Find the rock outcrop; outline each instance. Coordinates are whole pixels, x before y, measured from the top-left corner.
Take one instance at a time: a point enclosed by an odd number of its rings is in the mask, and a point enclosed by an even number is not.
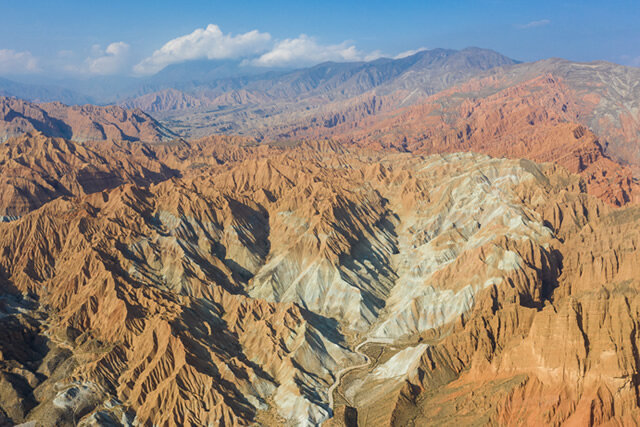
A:
[[[589,192],[615,205],[622,205],[638,200],[639,183],[633,174],[633,169],[611,159],[599,137],[580,123],[581,117],[594,107],[577,100],[574,92],[562,81],[549,74],[500,90],[501,81],[494,78],[475,80],[440,93],[429,98],[429,102],[399,110],[393,110],[374,116],[363,115],[359,120],[346,119],[331,127],[317,127],[294,132],[295,136],[309,135],[316,137],[328,135],[343,142],[379,149],[405,151],[422,154],[467,151],[481,152],[497,157],[526,158],[539,162],[555,162],[584,177]]]
[[[40,132],[52,137],[60,137],[80,142],[107,141],[131,141],[154,142],[169,141],[177,137],[174,133],[147,114],[140,110],[128,110],[115,106],[109,106],[103,107],[91,105],[77,106],[68,106],[58,102],[44,103],[32,103],[14,98],[0,97],[0,142],[27,132]]]
[[[427,156],[352,147],[330,142],[310,142],[292,146],[258,145],[248,139],[212,138],[188,144],[156,145],[144,156],[181,173],[158,182],[134,183],[134,171],[120,186],[56,198],[11,222],[0,224],[0,321],[5,338],[0,341],[0,414],[6,423],[34,421],[44,424],[138,423],[143,424],[318,424],[332,417],[332,424],[391,425],[485,422],[500,424],[543,423],[625,423],[638,418],[638,274],[640,216],[636,207],[616,208],[587,193],[588,178],[551,163],[540,165],[528,160],[498,159],[475,153],[450,153]],[[70,169],[62,174],[72,178],[84,159],[99,155],[84,146],[36,135],[13,144],[10,157],[38,142],[33,169],[61,151]],[[133,164],[143,158],[132,155],[122,170],[139,171]]]
[[[0,145],[0,216],[11,217],[21,216],[58,197],[90,194],[117,187],[126,183],[132,183],[143,186],[162,181],[178,175],[178,171],[170,168],[157,160],[152,153],[143,146],[128,144],[127,142],[85,145],[61,138],[52,138],[37,132],[12,138]]]

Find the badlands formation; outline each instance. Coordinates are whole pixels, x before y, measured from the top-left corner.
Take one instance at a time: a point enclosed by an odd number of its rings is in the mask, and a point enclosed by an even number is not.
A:
[[[4,423],[185,425],[317,424],[416,425],[468,422],[497,423],[627,423],[640,416],[637,399],[638,278],[640,215],[636,207],[618,208],[588,193],[585,178],[559,166],[466,153],[419,156],[320,142],[281,147],[228,138],[209,138],[189,145],[158,145],[150,156],[179,176],[63,195],[0,227],[0,284],[2,288],[1,406]],[[94,155],[79,143],[33,135],[11,143],[21,147],[24,158],[40,158],[42,151],[61,147],[84,158]],[[129,164],[122,180],[150,169]],[[71,183],[82,186],[77,175],[67,174]]]
[[[19,136],[26,132],[42,132],[49,136],[62,137],[80,142],[97,141],[137,141],[154,142],[169,141],[175,138],[175,134],[147,114],[139,110],[128,110],[115,106],[100,107],[92,105],[76,106],[67,106],[59,102],[43,103],[32,103],[15,98],[0,97],[0,141],[4,141],[10,137]]]
[[[162,122],[141,111],[112,106],[36,104],[9,97],[0,102],[0,425],[310,425],[342,426],[501,425],[636,425],[640,417],[640,229],[637,97],[633,70],[605,63],[579,64],[556,60],[521,65],[493,52],[469,49],[462,51],[433,50],[403,59],[351,64],[323,64],[270,79],[225,80],[185,92],[170,88],[123,102],[158,114]],[[214,130],[229,134],[182,139]]]

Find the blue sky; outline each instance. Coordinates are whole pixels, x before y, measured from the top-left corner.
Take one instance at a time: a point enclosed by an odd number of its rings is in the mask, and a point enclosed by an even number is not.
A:
[[[302,66],[325,60],[363,60],[382,55],[393,56],[419,48],[463,48],[469,46],[491,48],[513,58],[528,61],[555,56],[582,61],[601,59],[640,67],[640,0],[591,1],[401,1],[283,1],[157,1],[141,0],[79,1],[3,0],[0,15],[0,75],[39,74],[58,75],[71,74],[152,74],[167,65],[192,59],[245,58],[246,62],[256,66]]]

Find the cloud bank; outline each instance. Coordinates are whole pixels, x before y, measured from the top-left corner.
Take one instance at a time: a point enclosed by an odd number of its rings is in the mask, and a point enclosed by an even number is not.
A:
[[[91,57],[86,60],[88,68],[88,72],[92,74],[104,75],[108,75],[120,73],[126,70],[129,65],[129,58],[130,46],[126,43],[121,41],[109,44],[103,53],[98,46],[93,49],[97,51],[97,57]]]
[[[0,49],[0,74],[34,73],[39,71],[37,59],[28,51],[19,52],[9,49]]]
[[[292,67],[308,65],[326,61],[356,61],[373,60],[383,55],[378,51],[367,53],[360,51],[352,43],[346,42],[335,44],[325,45],[318,43],[316,39],[307,35],[303,34],[295,38],[290,38],[273,42],[270,34],[256,30],[237,35],[225,34],[217,25],[211,24],[203,29],[197,29],[191,33],[171,40],[166,43],[149,57],[144,59],[134,67],[134,72],[141,75],[147,75],[156,73],[169,65],[190,60],[203,59],[244,59],[243,64],[264,67]]]
[[[346,42],[334,45],[321,45],[313,38],[303,34],[296,38],[283,40],[277,43],[270,51],[265,53],[258,58],[251,61],[251,65],[267,67],[279,67],[302,66],[328,61],[354,61],[371,60],[381,57],[381,53],[377,51],[369,54],[359,51],[355,46]]]
[[[203,29],[197,29],[191,33],[171,40],[166,43],[149,57],[143,60],[134,67],[134,72],[145,75],[153,74],[171,64],[197,59],[221,59],[238,58],[255,55],[267,50],[272,35],[255,30],[239,35],[224,34],[217,25],[211,24]]]
[[[346,41],[335,44],[323,44],[313,37],[303,34],[296,37],[273,41],[271,34],[254,30],[239,34],[224,33],[216,24],[210,24],[204,28],[198,28],[188,34],[177,37],[166,42],[149,56],[141,60],[134,58],[131,46],[127,42],[119,41],[108,44],[105,49],[99,45],[92,46],[88,55],[84,55],[68,50],[60,50],[44,64],[49,72],[54,71],[75,75],[119,75],[134,74],[142,76],[155,74],[169,65],[200,59],[232,59],[241,60],[241,64],[258,67],[289,68],[302,67],[328,61],[340,62],[353,61],[370,61],[384,56],[380,51],[366,52],[357,48],[353,42]],[[29,52],[17,52],[13,50],[0,50],[0,74],[16,74],[28,72],[41,72],[38,59]],[[423,49],[403,52],[395,58],[408,56]]]

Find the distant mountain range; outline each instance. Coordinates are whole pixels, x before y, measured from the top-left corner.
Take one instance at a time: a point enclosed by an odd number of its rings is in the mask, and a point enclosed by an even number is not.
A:
[[[287,72],[273,72],[265,74],[240,77],[193,81],[172,86],[171,89],[179,89],[187,95],[199,99],[202,103],[212,106],[220,105],[219,98],[226,94],[240,92],[252,94],[254,98],[263,101],[300,101],[300,98],[317,98],[329,101],[354,97],[375,88],[383,87],[387,93],[400,88],[419,88],[422,93],[431,94],[479,73],[496,67],[513,65],[517,62],[493,51],[475,48],[469,48],[459,51],[444,49],[436,49],[419,52],[411,56],[399,59],[380,58],[374,61],[345,63],[326,62],[309,68]],[[145,108],[144,99],[133,98],[123,102],[124,105]],[[174,104],[170,103],[165,107],[155,105],[157,111],[173,110]]]
[[[58,101],[70,104],[81,104],[85,103],[106,104],[120,102],[128,98],[133,103],[136,97],[170,89],[180,90],[191,96],[207,98],[230,91],[245,89],[249,91],[263,92],[271,97],[282,98],[315,91],[343,90],[342,96],[349,96],[378,86],[411,72],[441,69],[448,75],[443,81],[454,79],[470,71],[487,69],[516,62],[495,52],[482,49],[471,48],[460,51],[439,49],[424,51],[401,59],[382,58],[371,62],[335,63],[330,62],[298,70],[255,67],[238,60],[200,60],[170,65],[153,76],[141,78],[127,77],[99,77],[79,79],[39,79],[37,84],[32,81],[19,82],[0,78],[0,94],[38,102]],[[433,77],[442,77],[437,73]]]
[[[91,102],[92,98],[68,89],[52,85],[41,85],[25,83],[21,83],[0,77],[0,96],[20,98],[26,100],[40,102],[50,102],[55,101],[62,102],[66,104],[82,104]]]
[[[339,63],[330,62],[299,70],[216,80],[208,82],[191,82],[188,88],[183,83],[180,89],[170,88],[127,99],[119,104],[127,108],[138,108],[153,113],[185,137],[198,137],[213,133],[230,133],[247,134],[260,137],[296,123],[305,122],[308,117],[326,110],[340,110],[347,103],[357,101],[359,97],[371,94],[393,96],[402,104],[409,104],[492,69],[510,67],[518,62],[490,50],[475,48],[460,50],[436,49],[419,52],[411,56],[399,59],[384,58],[369,62]],[[372,112],[382,106],[374,104]]]
[[[635,425],[640,417],[640,275],[640,69],[599,62],[586,64],[554,59],[522,64],[487,49],[433,49],[404,58],[352,63],[326,63],[300,70],[262,70],[245,67],[241,62],[197,62],[175,66],[145,80],[104,78],[77,82],[75,89],[2,81],[5,96],[0,97],[0,425],[293,425],[341,427],[353,425]],[[87,98],[121,105],[65,105]]]
[[[431,112],[448,121],[460,113],[455,111],[462,99],[480,100],[502,91],[512,90],[541,76],[548,76],[556,81],[568,105],[551,103],[543,108],[546,115],[552,109],[565,120],[586,126],[600,138],[604,151],[620,163],[640,171],[640,153],[637,142],[640,136],[640,69],[603,62],[577,63],[559,59],[551,59],[530,63],[521,63],[488,49],[468,48],[459,51],[448,49],[427,50],[399,59],[383,58],[368,62],[335,63],[329,62],[298,70],[268,70],[243,64],[239,60],[195,61],[170,66],[153,76],[143,79],[106,77],[74,82],[58,82],[59,86],[19,83],[0,78],[0,95],[38,102],[58,101],[66,104],[115,103],[127,109],[138,109],[152,114],[167,128],[159,133],[169,136],[172,131],[185,138],[201,137],[214,133],[246,135],[254,138],[348,137],[357,130],[362,138],[373,125],[366,121],[367,117],[383,118],[396,116],[404,108],[437,103],[441,111]],[[403,124],[394,127],[393,134],[401,139],[407,136]],[[411,119],[414,131],[429,120]],[[456,96],[437,96],[448,89]],[[69,133],[57,132],[53,136],[72,137]],[[5,129],[3,137],[15,135]],[[75,92],[64,85],[82,89]],[[575,111],[570,118],[568,110]]]
[[[497,94],[513,99],[516,93],[522,97],[527,90],[527,100],[549,90],[542,98],[546,104],[535,105],[539,120],[553,119],[585,126],[596,134],[605,153],[621,164],[631,166],[637,176],[640,171],[640,69],[605,62],[579,63],[561,59],[549,59],[531,63],[520,63],[490,50],[474,48],[459,51],[443,49],[427,50],[402,59],[381,59],[370,62],[346,63],[324,63],[302,70],[196,82],[181,85],[182,89],[170,88],[127,99],[119,104],[127,108],[137,108],[151,113],[185,138],[205,136],[212,133],[238,134],[267,139],[317,138],[342,136],[349,140],[357,132],[371,141],[372,132],[380,133],[380,120],[404,114],[405,108],[428,109],[425,105],[437,106],[428,113],[449,125],[463,114],[459,109],[464,100],[479,103]],[[398,123],[388,135],[401,141],[417,130],[427,130],[432,122],[416,114],[411,120]],[[409,121],[412,131],[406,128]]]
[[[541,87],[554,93],[543,96],[545,104],[534,108],[543,120],[553,117],[558,120],[585,126],[596,134],[604,152],[620,164],[632,166],[636,174],[640,171],[640,84],[640,69],[603,62],[577,63],[561,59],[551,59],[530,63],[521,63],[488,49],[468,48],[463,50],[439,49],[426,50],[400,59],[383,58],[368,62],[335,63],[329,62],[298,70],[267,70],[246,65],[239,61],[196,61],[173,65],[146,79],[120,79],[108,77],[76,82],[76,87],[85,89],[90,96],[57,86],[19,83],[0,78],[0,94],[39,102],[56,100],[66,104],[111,102],[127,109],[137,109],[153,115],[160,123],[152,123],[150,117],[141,119],[155,130],[142,138],[149,141],[178,136],[185,138],[203,137],[213,133],[236,134],[261,139],[282,139],[339,137],[346,140],[373,140],[392,137],[397,141],[384,144],[400,148],[402,140],[415,147],[427,127],[433,132],[433,122],[415,112],[429,110],[430,118],[437,117],[454,131],[467,135],[452,122],[462,123],[460,107],[464,100],[490,105],[485,100],[500,93],[509,98],[509,92],[533,90],[527,97],[539,97]],[[17,124],[15,114],[7,113],[14,125],[4,125],[3,138],[19,134],[20,130],[38,130],[46,124],[33,122],[31,127]],[[400,115],[407,119],[385,130],[381,129],[382,124]],[[89,139],[112,139],[96,131],[95,126],[88,126]],[[74,133],[55,131],[52,136],[87,138]],[[139,131],[132,128],[131,134],[133,139],[139,138]],[[537,84],[526,84],[542,78]]]

